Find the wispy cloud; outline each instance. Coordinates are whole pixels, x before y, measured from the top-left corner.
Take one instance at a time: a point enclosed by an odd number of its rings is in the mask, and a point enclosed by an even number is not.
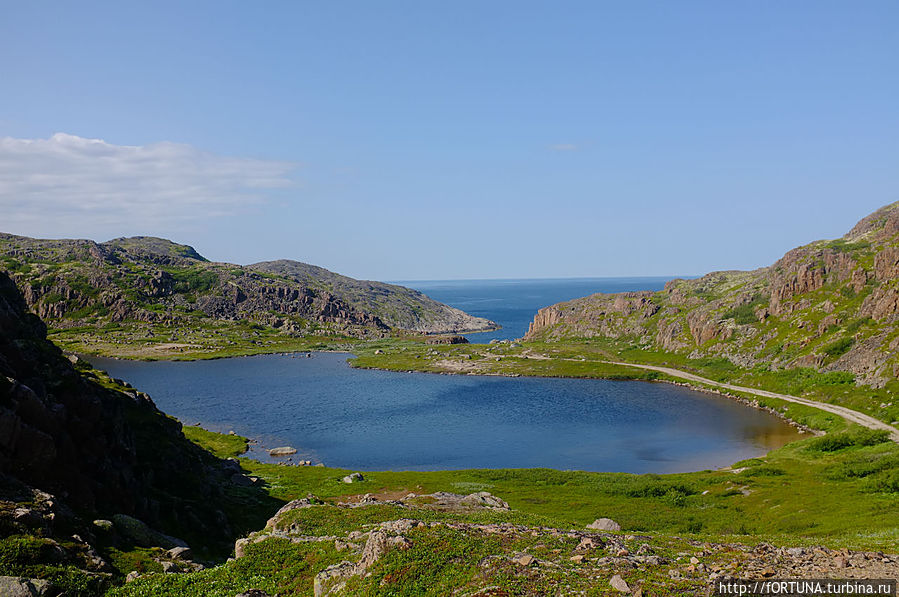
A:
[[[294,163],[215,155],[185,144],[162,142],[141,146],[116,145],[100,140],[58,133],[47,139],[0,138],[0,210],[3,214],[2,231],[49,229],[40,222],[57,222],[61,234],[76,234],[80,229],[93,231],[108,229],[113,234],[139,221],[148,229],[238,213],[248,206],[265,201],[266,192],[295,184],[290,174],[299,166]]]
[[[574,151],[578,150],[578,146],[574,144],[565,143],[563,144],[558,144],[550,145],[549,149],[553,151]]]

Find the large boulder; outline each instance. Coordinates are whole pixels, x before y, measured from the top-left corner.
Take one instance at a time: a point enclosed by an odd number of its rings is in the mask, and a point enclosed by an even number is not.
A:
[[[51,583],[45,580],[16,577],[0,576],[0,596],[5,597],[49,597],[58,593]]]
[[[616,532],[621,530],[621,526],[613,520],[608,518],[600,518],[591,523],[587,525],[587,528],[595,530],[608,531]]]

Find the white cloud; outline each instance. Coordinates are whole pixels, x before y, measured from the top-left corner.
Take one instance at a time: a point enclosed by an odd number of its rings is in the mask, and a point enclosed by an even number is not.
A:
[[[576,151],[578,148],[578,146],[574,144],[567,143],[563,144],[558,144],[550,145],[549,149],[553,151]]]
[[[291,174],[298,166],[294,163],[222,156],[204,152],[190,145],[162,142],[141,146],[114,145],[101,140],[58,133],[47,139],[0,138],[0,231],[34,234],[35,229],[55,235],[121,234],[138,224],[146,230],[239,213],[247,207],[265,201],[266,192],[294,185]]]

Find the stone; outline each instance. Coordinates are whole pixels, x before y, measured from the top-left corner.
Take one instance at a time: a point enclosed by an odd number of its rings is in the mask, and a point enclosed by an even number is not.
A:
[[[529,554],[522,554],[512,559],[512,561],[522,566],[528,566],[535,561],[534,557]]]
[[[457,344],[468,344],[469,342],[464,336],[453,334],[455,335],[431,336],[426,339],[426,343],[431,345],[444,344],[456,345]]]
[[[611,519],[607,518],[601,518],[596,520],[592,523],[588,524],[586,528],[597,530],[606,531],[620,531],[621,527],[618,523]]]
[[[164,573],[175,573],[180,572],[180,569],[176,563],[168,561],[161,562],[162,569]]]
[[[239,559],[245,556],[245,547],[253,542],[250,538],[241,538],[236,540],[235,545],[235,559]]]
[[[569,558],[572,563],[578,564],[582,563],[584,560],[584,556],[579,554],[580,555],[575,555]]]
[[[188,547],[178,546],[167,551],[168,556],[174,559],[188,560],[192,560],[192,550]]]
[[[268,450],[269,455],[274,457],[287,456],[297,453],[297,451],[295,448],[288,446],[282,446],[284,447],[279,447]]]
[[[106,533],[112,532],[114,529],[114,525],[112,521],[104,519],[97,519],[91,523],[99,530]]]
[[[346,580],[355,574],[355,566],[352,562],[343,562],[330,566],[315,576],[313,583],[313,591],[314,597],[323,597],[330,594],[338,592],[345,586]]]
[[[241,593],[234,597],[272,597],[268,593],[262,590],[258,589],[251,589]]]
[[[630,593],[631,590],[627,583],[621,576],[616,574],[611,578],[609,582],[610,586],[620,592],[625,593]]]
[[[343,482],[348,484],[365,481],[362,474],[357,472],[355,472],[342,478]]]
[[[470,494],[461,499],[461,503],[468,505],[475,505],[493,509],[504,510],[509,510],[510,508],[508,504],[503,500],[487,492],[484,491]]]
[[[125,580],[126,583],[129,583],[135,580],[140,577],[140,574],[136,571],[131,571],[126,575]]]
[[[136,544],[141,547],[151,547],[158,546],[166,548],[176,547],[178,545],[169,538],[155,531],[138,519],[124,514],[117,514],[112,517],[115,528],[122,535]]]
[[[51,583],[45,580],[24,578],[20,577],[0,576],[0,594],[4,597],[39,597],[48,596],[55,593],[54,588]]]

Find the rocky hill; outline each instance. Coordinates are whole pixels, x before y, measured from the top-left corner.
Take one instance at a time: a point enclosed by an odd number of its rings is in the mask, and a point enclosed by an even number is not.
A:
[[[813,243],[791,250],[772,266],[748,272],[738,271],[715,272],[693,280],[676,279],[667,283],[663,291],[598,294],[540,309],[530,327],[526,340],[552,340],[605,337],[630,342],[644,347],[687,354],[694,358],[719,355],[744,368],[762,365],[773,368],[811,367],[821,371],[844,371],[854,373],[859,381],[879,387],[899,376],[899,202],[886,206],[862,220],[841,239]]]
[[[275,261],[246,266],[209,262],[191,247],[152,237],[121,238],[102,243],[85,240],[42,240],[0,233],[0,270],[7,270],[21,288],[29,307],[55,329],[126,322],[144,322],[175,327],[204,320],[225,321],[249,321],[296,335],[317,334],[340,334],[358,337],[384,335],[394,330],[428,333],[456,333],[493,329],[497,325],[437,302],[419,292],[399,286],[352,279],[318,267],[292,261]]]
[[[244,530],[240,509],[253,502],[252,487],[238,501],[228,492],[240,470],[236,463],[218,459],[186,439],[179,423],[158,410],[148,396],[102,374],[76,358],[68,358],[45,338],[45,325],[28,311],[24,300],[9,277],[0,272],[0,575],[39,575],[71,589],[70,595],[86,594],[80,589],[96,591],[116,577],[115,555],[135,548],[175,548],[187,540],[206,555],[226,553],[235,534]],[[0,595],[10,589],[0,585]]]

